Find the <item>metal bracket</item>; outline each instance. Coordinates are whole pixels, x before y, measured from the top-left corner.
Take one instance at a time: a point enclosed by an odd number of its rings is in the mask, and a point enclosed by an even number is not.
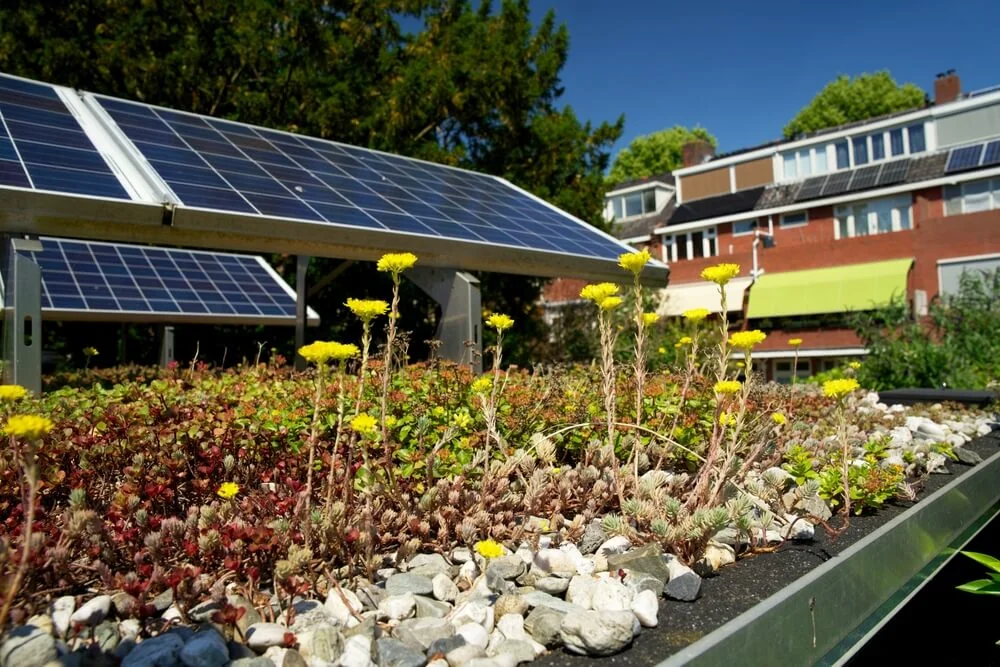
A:
[[[461,363],[469,363],[476,374],[482,373],[482,359],[480,353],[482,344],[481,327],[482,319],[479,280],[467,272],[429,267],[414,267],[404,275],[442,306],[442,313],[436,335],[442,344],[440,350],[441,357]]]
[[[39,266],[20,252],[41,252],[42,242],[32,239],[15,238],[10,240],[6,250],[9,259],[4,283],[7,288],[4,293],[4,347],[3,382],[21,385],[37,395],[41,393],[42,328],[41,313],[41,271]]]
[[[160,363],[161,367],[166,368],[171,362],[175,360],[175,331],[174,326],[165,325],[161,327],[161,346]]]

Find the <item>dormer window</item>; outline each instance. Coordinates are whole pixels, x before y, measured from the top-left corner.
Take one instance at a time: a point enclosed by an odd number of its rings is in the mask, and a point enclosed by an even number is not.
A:
[[[927,150],[923,123],[918,123],[909,126],[896,128],[844,138],[831,143],[785,151],[780,156],[784,181],[795,181],[827,173],[829,163],[831,171],[847,169],[906,155],[918,154]]]
[[[656,211],[656,197],[655,188],[630,193],[618,196],[612,197],[613,216],[617,222],[624,219],[652,213]]]

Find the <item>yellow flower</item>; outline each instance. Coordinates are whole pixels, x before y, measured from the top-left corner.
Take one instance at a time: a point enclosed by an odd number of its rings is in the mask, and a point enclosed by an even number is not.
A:
[[[693,340],[690,336],[683,336],[677,341],[677,345],[680,346],[688,345],[692,344]]]
[[[703,279],[717,284],[723,286],[728,283],[731,279],[738,275],[740,271],[740,267],[738,264],[724,263],[704,269],[700,274]]]
[[[461,429],[468,427],[472,422],[472,417],[465,410],[460,412],[456,412],[452,417],[451,423]]]
[[[621,305],[622,303],[622,298],[615,296],[609,296],[602,300],[598,304],[600,309],[604,311],[609,311]]]
[[[644,326],[648,327],[656,323],[659,319],[659,315],[655,313],[643,313],[642,318]]]
[[[389,307],[387,302],[380,300],[372,300],[348,298],[346,304],[353,314],[363,321],[368,322],[377,317],[386,313]]]
[[[476,552],[486,559],[497,558],[503,555],[503,546],[491,539],[477,542],[474,546]]]
[[[387,428],[393,428],[397,422],[397,418],[391,415],[387,415],[385,420]]]
[[[589,300],[599,305],[605,299],[613,295],[618,293],[619,288],[617,284],[607,283],[588,284],[581,290],[580,294],[581,298]]]
[[[433,408],[432,413],[434,416],[439,417],[444,416],[446,412],[445,408],[442,406],[437,406]]]
[[[87,347],[83,349],[83,354],[87,357],[91,357],[98,356],[99,353],[97,349],[93,347]]]
[[[494,328],[499,332],[501,332],[512,327],[515,321],[510,317],[504,314],[492,314],[486,321],[487,325]]]
[[[732,333],[729,336],[729,344],[734,347],[740,349],[751,349],[758,344],[764,341],[767,335],[759,330],[748,331]]]
[[[633,252],[625,253],[619,256],[619,266],[631,272],[636,276],[641,272],[643,268],[651,259],[650,253],[645,249],[638,252]]]
[[[471,390],[475,393],[485,393],[492,387],[492,378],[488,376],[482,376],[474,381],[471,385]]]
[[[859,383],[854,379],[837,379],[824,382],[823,387],[823,391],[826,396],[841,399],[860,387]]]
[[[793,338],[788,340],[788,345],[792,346],[793,347],[798,347],[802,345],[803,341],[801,338]]]
[[[331,358],[335,360],[345,360],[357,356],[360,352],[358,347],[353,344],[344,344],[336,342],[330,342]]]
[[[778,425],[782,425],[786,423],[787,419],[782,413],[776,412],[771,414],[771,418],[774,423]]]
[[[667,353],[667,349],[666,348],[661,346],[661,347],[658,348],[658,353],[661,354],[665,354]]]
[[[848,365],[851,369],[856,370],[860,369],[862,365],[862,363],[857,361],[853,361],[848,364]]]
[[[717,382],[714,386],[715,393],[721,395],[734,394],[740,391],[742,386],[740,382],[735,380],[725,380]]]
[[[299,349],[299,354],[308,361],[318,365],[322,365],[332,360],[344,360],[359,355],[359,348],[353,344],[346,344],[330,341],[317,341]]]
[[[741,361],[737,361],[735,365],[736,365],[737,368],[744,368],[745,366],[745,362]]]
[[[27,389],[19,385],[0,385],[0,401],[14,401],[24,398],[28,393]]]
[[[683,317],[689,321],[694,322],[699,322],[707,318],[710,313],[709,310],[702,308],[697,308],[684,311]]]
[[[409,252],[405,253],[388,253],[383,255],[377,262],[377,270],[383,272],[389,272],[396,276],[400,273],[413,267],[417,260],[417,256]]]
[[[240,489],[238,484],[231,482],[226,482],[221,484],[216,493],[220,497],[224,499],[231,499],[239,493]]]
[[[9,418],[3,432],[9,436],[17,437],[28,440],[35,440],[39,439],[50,432],[53,427],[53,422],[47,418],[33,415],[16,415]]]
[[[370,434],[375,432],[379,423],[376,418],[366,413],[360,413],[353,418],[350,423],[351,428],[356,432],[360,434]]]
[[[721,426],[736,426],[737,422],[737,418],[735,414],[731,414],[727,412],[724,412],[720,415],[719,422]]]

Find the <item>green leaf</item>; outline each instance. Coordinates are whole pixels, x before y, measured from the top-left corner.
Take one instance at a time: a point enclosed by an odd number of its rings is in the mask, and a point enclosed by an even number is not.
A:
[[[1000,584],[990,579],[980,579],[955,587],[960,591],[976,594],[1000,595]]]
[[[1000,560],[986,554],[968,551],[961,551],[961,553],[996,572],[1000,572]]]

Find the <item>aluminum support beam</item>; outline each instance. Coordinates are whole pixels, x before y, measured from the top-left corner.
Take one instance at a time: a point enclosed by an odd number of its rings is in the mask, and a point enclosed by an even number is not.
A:
[[[11,239],[6,250],[8,254],[8,273],[5,277],[4,311],[4,349],[3,382],[21,385],[37,395],[41,393],[42,328],[41,311],[41,270],[37,264],[19,253],[42,250],[42,245],[38,240],[24,239]]]
[[[160,366],[166,368],[169,364],[175,360],[175,330],[173,326],[165,325],[161,327],[161,343]]]
[[[307,276],[310,257],[305,255],[296,255],[296,311],[295,334],[295,367],[299,372],[306,369],[306,361],[298,354],[298,350],[305,345],[305,329],[307,325],[307,308],[306,304],[307,290]]]
[[[470,364],[475,373],[482,373],[482,358],[480,353],[482,346],[482,319],[479,280],[470,274],[456,270],[417,266],[403,274],[441,306],[442,311],[436,336],[441,342],[440,357],[462,364]]]

